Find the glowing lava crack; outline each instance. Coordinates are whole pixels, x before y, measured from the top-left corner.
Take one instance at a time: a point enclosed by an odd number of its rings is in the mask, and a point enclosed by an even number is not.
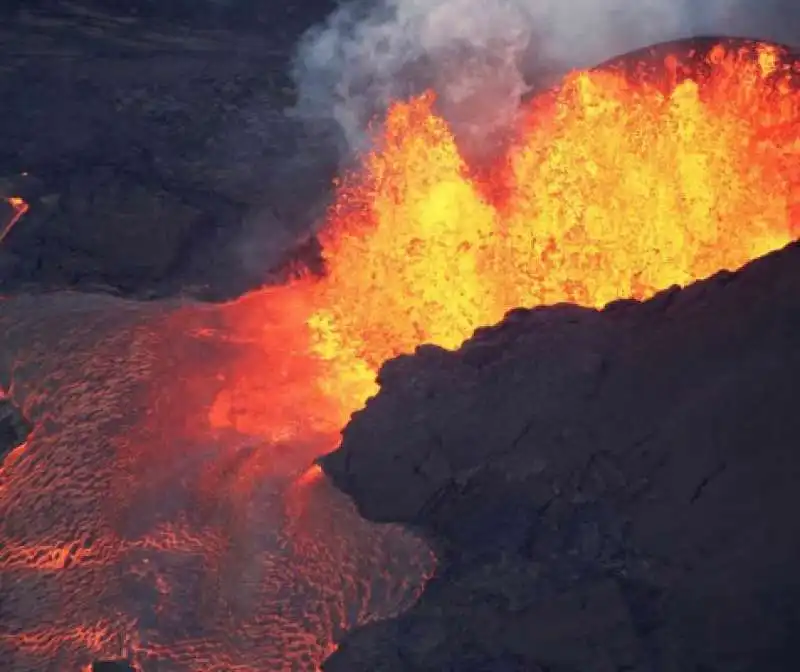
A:
[[[358,171],[341,179],[323,233],[325,276],[303,272],[288,285],[264,288],[228,305],[142,304],[75,294],[8,298],[0,302],[0,365],[12,376],[10,395],[35,427],[29,439],[0,470],[0,568],[3,618],[0,627],[0,669],[14,671],[79,669],[96,657],[128,656],[143,668],[203,671],[314,670],[344,629],[409,605],[432,565],[425,545],[397,528],[370,526],[308,463],[335,446],[341,427],[376,389],[375,374],[383,362],[424,342],[455,348],[478,327],[495,322],[512,307],[567,301],[595,307],[619,297],[646,298],[662,288],[736,267],[795,238],[800,190],[796,63],[775,47],[741,44],[672,56],[657,69],[629,72],[620,66],[574,74],[527,106],[514,141],[492,165],[467,166],[431,92],[391,106],[376,145]]]

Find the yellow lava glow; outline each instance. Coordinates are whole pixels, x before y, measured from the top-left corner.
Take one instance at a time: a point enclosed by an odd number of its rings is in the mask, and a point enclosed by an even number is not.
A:
[[[558,88],[531,101],[510,150],[493,165],[476,170],[464,161],[448,124],[435,112],[435,95],[430,93],[392,105],[373,151],[364,158],[361,169],[341,180],[321,238],[327,270],[323,278],[306,277],[284,289],[287,305],[304,305],[308,316],[296,330],[294,344],[316,362],[313,389],[303,402],[308,408],[334,399],[340,412],[331,424],[342,423],[376,391],[375,375],[382,362],[426,342],[454,349],[480,326],[495,323],[512,307],[567,302],[598,308],[617,298],[644,299],[673,284],[685,285],[722,269],[733,269],[796,238],[800,192],[799,96],[791,82],[797,67],[784,53],[765,45],[755,50],[714,48],[694,70],[669,57],[664,65],[667,81],[632,77],[617,69],[572,73]],[[239,382],[225,393],[239,399],[240,413],[229,423],[254,432],[275,400],[251,395],[255,387]],[[250,361],[242,379],[258,375],[259,365]],[[281,291],[271,287],[264,300],[280,301]]]

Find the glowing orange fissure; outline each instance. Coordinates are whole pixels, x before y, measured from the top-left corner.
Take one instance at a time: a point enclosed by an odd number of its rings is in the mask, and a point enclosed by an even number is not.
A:
[[[20,197],[13,196],[5,198],[5,200],[12,209],[13,213],[11,217],[0,229],[0,243],[2,243],[20,219],[29,209],[29,204]]]
[[[297,422],[281,422],[288,409],[308,415],[304,425],[335,431],[376,391],[375,375],[382,362],[426,342],[456,349],[478,326],[495,323],[512,307],[569,302],[596,308],[622,296],[643,299],[670,285],[684,285],[722,269],[734,269],[795,239],[800,201],[800,141],[797,124],[800,100],[791,80],[798,68],[773,47],[762,45],[755,54],[715,47],[700,70],[676,78],[671,86],[632,81],[620,71],[577,72],[567,76],[560,87],[532,101],[512,148],[479,176],[464,160],[449,126],[434,110],[435,96],[431,92],[391,106],[374,150],[364,158],[360,170],[341,179],[321,237],[327,271],[321,279],[307,275],[285,287],[263,290],[263,301],[277,311],[285,304],[293,317],[281,319],[280,339],[266,322],[258,330],[264,360],[249,356],[212,411],[212,424],[269,437]],[[280,387],[264,381],[284,375]]]

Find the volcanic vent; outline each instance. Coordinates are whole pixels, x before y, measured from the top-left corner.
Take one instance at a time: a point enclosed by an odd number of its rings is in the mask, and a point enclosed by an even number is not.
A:
[[[426,342],[454,349],[479,326],[496,323],[511,307],[569,302],[597,308],[617,298],[644,299],[673,284],[685,285],[725,268],[731,270],[796,238],[800,197],[797,62],[792,53],[778,46],[740,40],[698,39],[653,47],[618,59],[592,71],[571,73],[559,87],[531,99],[506,151],[488,165],[468,166],[446,121],[437,114],[434,91],[394,104],[360,169],[342,178],[321,239],[325,268],[323,277],[301,272],[295,283],[248,296],[232,312],[236,327],[264,341],[219,398],[211,416],[214,424],[252,432],[277,431],[276,413],[304,406],[315,415],[313,426],[335,430],[376,391],[375,376],[381,363]],[[279,400],[264,396],[261,373],[276,371],[274,359],[291,333],[292,351],[306,354],[299,372],[282,368],[288,383]],[[262,321],[273,318],[278,309],[291,320],[275,344],[261,329]],[[315,380],[311,390],[304,381],[307,374]]]
[[[794,55],[776,46],[739,41],[681,43],[565,78],[562,85],[531,100],[503,156],[477,167],[465,161],[432,91],[393,105],[360,167],[341,179],[321,235],[324,274],[297,267],[293,281],[256,291],[229,305],[137,304],[106,298],[69,295],[7,299],[2,305],[3,337],[14,378],[12,393],[35,426],[31,439],[0,475],[0,533],[4,593],[0,659],[3,670],[75,670],[96,657],[129,657],[146,671],[165,664],[178,671],[315,669],[345,627],[393,613],[407,604],[431,566],[426,547],[395,528],[371,528],[307,465],[337,444],[341,428],[376,390],[375,375],[383,362],[429,341],[450,349],[513,307],[568,301],[595,308],[619,297],[645,298],[674,283],[685,285],[723,268],[733,268],[792,241],[800,186],[796,121],[800,108]]]

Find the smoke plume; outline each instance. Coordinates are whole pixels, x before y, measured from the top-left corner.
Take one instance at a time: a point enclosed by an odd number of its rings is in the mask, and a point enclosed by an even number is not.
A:
[[[707,33],[779,38],[769,30],[785,0],[580,0],[354,0],[341,5],[323,24],[311,29],[300,42],[293,68],[299,96],[294,112],[308,122],[336,131],[344,155],[363,149],[368,141],[367,124],[393,100],[403,98],[432,86],[436,92],[439,110],[448,120],[466,151],[481,151],[514,120],[522,96],[531,88],[572,68],[589,66],[621,53],[661,41]]]

